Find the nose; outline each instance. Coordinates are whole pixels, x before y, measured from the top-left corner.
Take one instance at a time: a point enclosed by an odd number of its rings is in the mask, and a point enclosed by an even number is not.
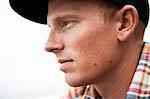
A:
[[[57,53],[62,50],[63,50],[64,46],[63,43],[60,38],[62,37],[55,35],[49,35],[48,39],[45,45],[45,50],[48,52],[52,52],[56,54]],[[51,33],[50,32],[50,34],[51,34]]]

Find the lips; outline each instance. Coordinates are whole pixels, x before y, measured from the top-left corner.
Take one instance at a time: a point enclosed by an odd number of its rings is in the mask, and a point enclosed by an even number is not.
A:
[[[60,59],[57,61],[61,64],[59,69],[64,72],[66,73],[66,72],[70,71],[72,67],[74,62],[73,61],[75,60],[69,59]]]
[[[61,64],[63,64],[69,62],[73,62],[73,60],[71,59],[60,59],[57,61]]]

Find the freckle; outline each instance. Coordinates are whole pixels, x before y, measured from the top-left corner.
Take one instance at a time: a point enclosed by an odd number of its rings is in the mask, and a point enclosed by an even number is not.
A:
[[[95,66],[98,64],[94,63]]]
[[[112,63],[112,60],[109,62]]]

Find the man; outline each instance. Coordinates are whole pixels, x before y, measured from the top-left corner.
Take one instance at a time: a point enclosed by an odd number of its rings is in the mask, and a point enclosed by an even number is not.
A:
[[[149,13],[149,6],[147,0],[48,0],[50,1],[44,0],[10,0],[10,4],[15,11],[24,17],[28,19],[39,23],[46,24],[51,28],[50,34],[46,43],[45,49],[46,51],[55,53],[57,57],[59,63],[61,63],[60,69],[65,73],[65,79],[68,84],[73,87],[63,99],[101,99],[150,99],[150,44],[142,41],[145,29],[148,23]]]

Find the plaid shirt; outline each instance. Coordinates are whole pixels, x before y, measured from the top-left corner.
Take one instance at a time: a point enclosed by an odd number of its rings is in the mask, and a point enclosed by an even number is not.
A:
[[[145,41],[144,45],[139,62],[137,66],[137,68],[133,77],[132,82],[130,85],[129,89],[126,96],[126,99],[150,99],[150,44],[146,42]],[[70,89],[69,90],[67,94],[68,95],[60,98],[61,99],[102,99],[101,97],[94,88],[94,86],[92,85],[86,85],[88,86],[74,87]]]

